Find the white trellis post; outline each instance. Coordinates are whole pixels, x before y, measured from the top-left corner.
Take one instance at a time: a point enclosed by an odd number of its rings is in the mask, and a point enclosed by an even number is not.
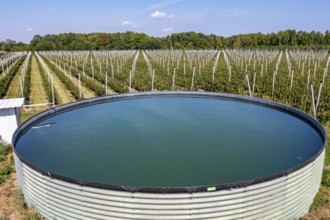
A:
[[[191,86],[191,90],[193,90],[194,84],[195,73],[195,69],[196,69],[194,65],[192,79]]]
[[[167,75],[169,75],[169,62],[167,62]]]
[[[175,78],[176,74],[176,70],[174,67],[173,74],[172,86],[172,90],[175,90]]]
[[[72,68],[70,66],[70,78],[72,82]]]
[[[154,91],[154,79],[155,75],[155,71],[153,68],[152,73],[152,87],[151,91]]]
[[[22,77],[20,74],[20,81],[21,95],[22,99],[24,97],[23,84]]]
[[[292,70],[291,78],[290,87],[290,92],[291,94],[293,84],[294,70],[293,68]]]
[[[184,59],[184,66],[183,67],[184,71],[184,75],[186,75],[186,64],[185,66],[186,63]]]
[[[55,106],[55,97],[54,86],[53,77],[51,74],[51,80],[52,94],[52,102],[54,108]]]
[[[308,70],[307,84],[307,91],[309,87],[310,77],[310,67]]]
[[[255,87],[256,79],[256,71],[254,71],[253,81],[252,92],[252,97],[254,94]]]
[[[316,111],[319,105],[320,97],[323,85],[323,81],[320,82],[320,87],[319,88],[317,100],[316,105]]]
[[[316,107],[315,103],[314,94],[313,85],[312,84],[310,85],[311,89],[312,101],[313,110],[314,114],[314,118],[316,118]]]
[[[248,88],[249,96],[252,97],[252,94],[249,80],[248,74],[246,72],[245,76],[245,80],[247,83]]]
[[[108,74],[106,70],[106,77],[105,75],[106,80],[105,85],[105,95],[108,95]]]
[[[94,69],[92,64],[91,68],[92,66],[92,76],[93,82],[95,80],[94,77]]]
[[[231,81],[231,63],[229,66],[229,79],[228,80],[230,84]]]
[[[130,70],[129,75],[129,88],[132,88],[132,70]]]
[[[79,96],[80,100],[82,96],[81,85],[81,75],[79,71]]]
[[[273,75],[272,88],[272,96],[274,94],[275,82],[276,72],[275,69]]]

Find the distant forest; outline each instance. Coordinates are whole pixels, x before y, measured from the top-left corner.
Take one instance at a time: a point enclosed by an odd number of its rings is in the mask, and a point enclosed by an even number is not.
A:
[[[310,32],[290,30],[286,30],[275,33],[264,34],[260,33],[242,34],[226,37],[193,32],[177,33],[164,37],[155,37],[149,36],[143,33],[128,32],[122,33],[95,33],[85,34],[75,33],[51,34],[43,36],[35,35],[28,45],[26,44],[9,39],[5,41],[0,42],[0,47],[4,51],[14,51],[35,50],[39,51],[56,50],[120,50],[143,49],[210,49],[233,48],[275,48],[324,49],[330,49],[330,31],[323,33],[314,31]]]

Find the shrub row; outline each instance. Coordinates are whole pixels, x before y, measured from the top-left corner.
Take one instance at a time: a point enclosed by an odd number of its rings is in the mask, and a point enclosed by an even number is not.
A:
[[[105,95],[105,88],[100,85],[99,85],[95,82],[93,82],[93,80],[86,77],[82,77],[82,74],[81,77],[81,82],[83,86],[87,87],[95,92],[96,95],[99,96]],[[72,76],[73,76],[78,79],[79,77],[79,70],[75,69],[77,68],[72,68],[71,71]]]
[[[61,81],[65,86],[69,92],[73,95],[76,100],[80,99],[79,94],[79,88],[67,77],[65,73],[58,69],[55,64],[54,64],[46,57],[42,55],[41,56],[47,65],[49,66],[50,70],[52,70]]]
[[[123,93],[128,92],[128,86],[124,84],[116,79],[118,75],[119,74],[116,74],[114,80],[111,76],[111,70],[106,70],[106,68],[102,65],[104,70],[108,71],[108,86],[116,92],[119,93]],[[97,74],[96,69],[94,69],[95,72],[94,77],[96,80],[103,84],[107,83],[106,82],[105,72],[103,73],[98,73]],[[92,70],[90,66],[86,66],[85,69],[85,73],[92,77]],[[79,64],[78,69],[82,70],[82,68]]]
[[[9,70],[9,74],[8,74],[1,79],[0,82],[0,98],[3,98],[6,94],[10,84],[13,78],[17,72],[18,72],[19,68],[23,62],[26,57],[26,55],[25,55],[21,57],[13,67]]]
[[[39,60],[36,55],[36,59],[39,71],[41,75],[42,81],[42,85],[44,89],[46,92],[47,98],[49,102],[52,102],[52,87],[51,83],[48,79],[47,75],[46,74],[43,70],[42,66]],[[58,104],[58,96],[57,92],[54,87],[54,94],[55,104]]]

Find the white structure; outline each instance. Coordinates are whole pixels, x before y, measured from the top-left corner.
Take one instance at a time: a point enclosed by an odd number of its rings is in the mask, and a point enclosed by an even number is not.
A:
[[[24,98],[17,98],[13,99],[0,99],[0,141],[3,141],[11,144],[12,142],[12,137],[16,129],[20,124],[20,113],[19,108],[23,106],[24,100]]]

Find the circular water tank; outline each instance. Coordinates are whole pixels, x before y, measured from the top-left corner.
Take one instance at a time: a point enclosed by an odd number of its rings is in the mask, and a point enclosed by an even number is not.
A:
[[[235,95],[203,92],[148,92],[109,96],[80,101],[50,109],[30,119],[16,131],[13,141],[15,148],[15,162],[19,184],[27,202],[37,208],[44,217],[51,219],[65,218],[76,219],[86,218],[91,219],[197,219],[270,218],[275,219],[298,218],[307,212],[320,185],[324,156],[325,133],[321,125],[309,115],[290,107],[265,100]]]

